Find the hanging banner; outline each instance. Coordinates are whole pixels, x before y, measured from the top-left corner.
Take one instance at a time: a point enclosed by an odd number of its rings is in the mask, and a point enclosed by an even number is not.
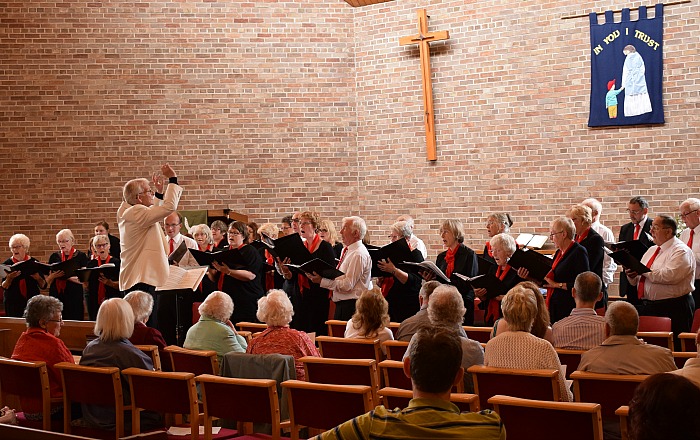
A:
[[[588,127],[614,126],[664,123],[662,96],[663,50],[663,4],[656,4],[653,18],[647,19],[647,7],[639,6],[639,16],[637,21],[630,21],[630,9],[621,9],[621,22],[615,23],[613,19],[613,11],[605,11],[605,23],[599,25],[597,13],[590,13],[591,57],[591,87],[589,121]]]

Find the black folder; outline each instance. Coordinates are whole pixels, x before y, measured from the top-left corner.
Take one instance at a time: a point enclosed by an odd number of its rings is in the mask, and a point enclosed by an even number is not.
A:
[[[295,233],[290,235],[284,236],[273,240],[266,236],[258,243],[257,242],[254,246],[259,249],[261,245],[267,246],[265,247],[273,256],[282,260],[289,258],[292,264],[297,265],[303,264],[312,259],[311,254],[304,244],[304,243],[300,235]]]
[[[88,282],[91,278],[98,279],[100,272],[107,278],[116,282],[119,278],[119,268],[112,264],[108,263],[101,266],[90,268],[82,268],[77,270],[76,273],[81,282]]]
[[[478,273],[479,275],[483,275],[488,274],[492,267],[493,267],[497,264],[493,262],[486,259],[481,256],[477,256],[478,260],[477,259],[478,267]]]
[[[615,262],[623,266],[636,272],[640,275],[651,271],[648,267],[641,263],[640,259],[637,258],[633,255],[626,249],[622,249],[608,254]]]
[[[526,268],[529,272],[530,277],[542,281],[550,271],[553,263],[552,259],[533,250],[517,249],[511,257],[508,262],[513,268],[518,269],[522,267]]]
[[[78,258],[70,258],[70,259],[60,262],[55,263],[48,265],[49,271],[63,271],[64,275],[63,279],[66,279],[76,275],[77,270],[81,268],[80,259]]]
[[[250,262],[246,260],[242,253],[237,249],[232,249],[214,252],[207,252],[196,249],[188,249],[197,262],[202,266],[211,266],[214,261],[220,264],[224,264],[232,269],[241,269],[249,266]]]
[[[625,241],[613,243],[605,243],[605,245],[613,251],[627,250],[628,252],[638,260],[641,260],[644,254],[648,250],[648,246],[639,240],[628,240],[630,241]]]
[[[23,261],[18,262],[10,266],[9,267],[10,271],[21,271],[22,275],[20,276],[29,276],[34,274],[39,273],[43,275],[48,274],[50,266],[35,259],[31,258],[30,259]],[[0,272],[0,277],[4,278],[5,274]]]
[[[508,291],[507,285],[493,274],[484,274],[469,278],[461,274],[454,274],[458,277],[474,288],[483,288],[487,289],[486,299],[491,299],[500,295],[505,295]]]
[[[314,258],[300,265],[292,264],[286,264],[287,267],[298,273],[302,272],[311,274],[315,272],[323,277],[331,280],[343,275],[344,273],[325,261],[318,258]]]
[[[188,250],[187,246],[186,245],[185,240],[182,240],[182,241],[178,247],[168,256],[168,260],[171,264],[174,263],[179,263],[180,261],[184,256]]]
[[[409,245],[405,239],[401,239],[381,247],[367,247],[369,253],[372,259],[372,277],[389,277],[393,275],[382,271],[378,267],[377,263],[382,260],[390,259],[392,263],[396,266],[400,263],[406,261],[411,261],[418,262],[412,252]]]

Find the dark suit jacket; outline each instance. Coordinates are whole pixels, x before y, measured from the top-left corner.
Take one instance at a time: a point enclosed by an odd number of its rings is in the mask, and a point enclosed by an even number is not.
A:
[[[629,301],[634,303],[638,303],[637,292],[636,286],[630,285],[623,271],[620,274],[620,283],[619,292],[620,296],[627,296]],[[622,226],[619,234],[618,241],[629,241],[634,239],[634,231],[635,227],[634,223],[630,222]],[[643,225],[638,239],[648,247],[652,246],[654,243],[648,239],[647,235],[650,231],[652,219],[648,217]],[[635,255],[638,259],[642,258],[643,254],[641,255]]]
[[[476,253],[464,244],[460,244],[455,256],[454,269],[451,277],[451,282],[459,291],[463,298],[467,310],[465,314],[464,325],[472,325],[474,320],[474,292],[470,285],[463,280],[455,276],[454,273],[458,273],[470,277],[478,275],[478,263]],[[436,259],[436,264],[444,273],[447,267],[445,259],[446,251],[439,254]]]
[[[597,274],[602,280],[602,276],[604,252],[603,248],[604,244],[604,240],[596,231],[591,228],[588,233],[585,239],[579,243],[581,245],[586,249],[589,263],[589,270]]]
[[[553,280],[558,283],[566,283],[567,289],[554,289],[552,296],[549,302],[550,321],[552,324],[570,315],[571,310],[575,307],[575,302],[572,296],[572,290],[576,277],[581,273],[589,270],[589,266],[587,252],[585,248],[579,244],[574,242],[571,248],[565,254],[554,270],[554,275]],[[555,259],[561,251],[557,250],[554,257]]]

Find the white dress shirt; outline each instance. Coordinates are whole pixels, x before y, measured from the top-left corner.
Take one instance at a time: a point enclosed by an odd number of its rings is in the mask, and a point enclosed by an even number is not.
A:
[[[660,246],[661,250],[650,267],[651,271],[645,274],[644,292],[643,299],[654,301],[680,297],[693,291],[696,262],[692,252],[679,238],[673,237]],[[656,251],[659,246],[655,245],[649,248],[642,258],[641,262],[646,265]],[[640,279],[640,275],[633,279],[628,277],[630,284],[637,285]]]
[[[609,257],[605,252],[604,256],[602,277],[604,285],[608,286],[613,283],[614,275],[617,268],[617,265],[613,259]],[[605,243],[611,243],[615,242],[615,238],[611,230],[596,220],[591,226],[603,239]]]
[[[692,246],[692,251],[694,255],[696,263],[696,266],[694,278],[696,279],[700,279],[700,224],[694,228],[694,234]],[[691,228],[686,228],[688,229],[683,230],[680,237],[681,242],[685,243],[686,245],[689,240]]]
[[[337,302],[342,300],[355,299],[359,298],[362,292],[372,289],[371,273],[372,261],[369,253],[364,245],[360,240],[348,246],[344,250],[345,254],[338,269],[345,274],[333,280],[322,278],[319,286],[333,291],[332,297],[332,301]]]
[[[422,254],[424,259],[427,259],[427,249],[423,241],[417,237],[416,237],[413,233],[409,239],[409,244],[411,249],[418,249]]]
[[[180,233],[179,233],[173,238],[173,250],[176,250],[184,240],[187,249],[199,249],[196,241],[195,240]],[[195,267],[199,265],[194,257],[192,256],[190,252],[186,252],[177,264],[181,267]],[[167,247],[166,252],[169,256],[170,238],[166,234],[165,241]]]

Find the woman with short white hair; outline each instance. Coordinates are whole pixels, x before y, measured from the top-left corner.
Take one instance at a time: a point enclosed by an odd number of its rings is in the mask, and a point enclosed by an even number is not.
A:
[[[63,271],[51,271],[45,279],[50,286],[49,291],[50,295],[59,299],[64,304],[63,317],[67,320],[84,320],[84,304],[83,285],[76,275],[66,278]],[[57,263],[66,261],[70,259],[77,259],[79,268],[86,267],[89,260],[86,254],[76,249],[74,235],[70,229],[63,229],[56,234],[56,242],[59,247],[59,251],[51,254],[48,261],[49,264]]]
[[[89,260],[86,267],[89,268],[96,268],[104,265],[108,266],[114,266],[113,274],[108,278],[104,272],[93,271],[85,284],[87,292],[86,299],[88,310],[88,315],[90,320],[95,320],[100,305],[107,299],[122,296],[119,290],[118,278],[120,265],[120,258],[111,256],[111,244],[108,235],[95,235],[91,240],[94,251],[93,259]]]
[[[205,252],[208,251],[214,251],[214,241],[212,236],[212,232],[210,227],[205,224],[198,224],[191,227],[189,231],[190,233],[197,243],[198,247],[198,250]]]
[[[268,325],[268,328],[252,340],[246,351],[251,354],[270,354],[274,353],[293,356],[295,360],[296,378],[300,380],[306,380],[303,365],[298,359],[305,356],[312,356],[319,357],[320,355],[314,344],[306,333],[288,327],[294,313],[292,304],[284,291],[277,289],[273,289],[265,296],[258,300],[257,318]]]
[[[2,281],[1,286],[4,291],[4,305],[6,317],[22,317],[28,300],[33,297],[40,294],[40,289],[46,287],[46,282],[42,276],[37,272],[30,274],[27,270],[25,274],[20,270],[16,270],[8,273],[0,273],[0,277],[4,278]],[[25,234],[14,234],[9,241],[9,246],[12,256],[2,263],[9,266],[29,260],[37,261],[29,255],[30,240]]]
[[[124,300],[128,302],[131,307],[134,314],[133,332],[129,339],[132,344],[137,345],[153,345],[157,346],[160,352],[167,345],[161,333],[158,329],[147,327],[146,323],[152,313],[154,302],[152,295],[146,292],[138,290],[135,290],[125,295]],[[169,371],[165,366],[170,364],[168,356],[161,352],[161,361],[164,371]]]
[[[485,349],[484,365],[493,367],[519,369],[540,369],[557,370],[561,401],[572,401],[572,395],[566,386],[565,379],[557,353],[549,341],[533,336],[530,332],[538,312],[536,299],[530,290],[519,285],[509,291],[504,298],[501,305],[505,319],[508,323],[510,329],[489,340]]]
[[[221,291],[214,291],[201,303],[198,309],[200,316],[200,320],[188,330],[183,344],[184,348],[200,350],[215,350],[220,363],[224,356],[227,352],[245,352],[247,345],[245,338],[237,333],[230,319],[234,309],[233,301],[229,295]]]
[[[499,234],[507,234],[510,232],[510,228],[513,224],[513,220],[509,214],[505,212],[499,212],[488,215],[486,228],[490,240],[486,242],[482,256],[485,259],[493,263],[495,263],[493,256],[490,239]]]

